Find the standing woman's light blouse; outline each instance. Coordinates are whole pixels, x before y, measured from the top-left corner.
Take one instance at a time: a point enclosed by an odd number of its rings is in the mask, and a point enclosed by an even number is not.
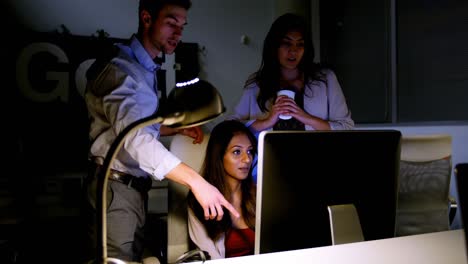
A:
[[[325,120],[329,123],[332,130],[348,130],[354,128],[354,122],[351,117],[351,113],[347,106],[346,100],[336,76],[333,71],[328,69],[323,71],[325,77],[323,81],[310,81],[306,82],[303,95],[304,109],[309,114]],[[232,114],[229,115],[227,119],[237,119],[249,126],[256,120],[265,118],[268,114],[267,112],[262,112],[258,104],[257,99],[259,88],[256,83],[252,83],[244,88],[241,98],[235,107]],[[273,98],[267,104],[267,110],[271,109]],[[306,125],[305,130],[314,130],[313,127]]]

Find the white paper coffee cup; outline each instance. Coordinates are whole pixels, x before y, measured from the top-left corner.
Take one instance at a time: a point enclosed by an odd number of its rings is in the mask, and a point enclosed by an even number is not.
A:
[[[283,89],[285,90],[280,90],[277,92],[277,96],[284,95],[292,99],[296,98],[295,97],[295,92],[291,90],[287,90]],[[291,116],[289,115],[279,115],[279,118],[285,120],[287,120],[291,118]]]

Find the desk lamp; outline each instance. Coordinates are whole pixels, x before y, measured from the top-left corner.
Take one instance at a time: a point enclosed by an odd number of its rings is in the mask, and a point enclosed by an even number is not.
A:
[[[99,177],[99,185],[97,198],[102,200],[97,202],[97,211],[102,213],[98,216],[98,263],[127,263],[115,258],[107,258],[107,217],[106,213],[107,201],[107,191],[108,180],[113,162],[123,144],[126,137],[133,132],[146,126],[159,123],[174,128],[186,128],[200,125],[211,121],[226,111],[221,97],[216,88],[207,82],[197,78],[193,80],[185,83],[178,83],[176,87],[172,89],[163,108],[154,115],[136,121],[127,126],[116,138],[112,144],[105,158],[102,171]]]

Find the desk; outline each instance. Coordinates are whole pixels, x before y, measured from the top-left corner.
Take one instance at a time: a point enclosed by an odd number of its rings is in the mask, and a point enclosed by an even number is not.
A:
[[[322,247],[265,254],[208,261],[204,263],[242,264],[275,263],[293,264],[300,263],[340,264],[344,263],[349,264],[445,264],[468,264],[466,253],[463,229],[455,230],[394,238]]]

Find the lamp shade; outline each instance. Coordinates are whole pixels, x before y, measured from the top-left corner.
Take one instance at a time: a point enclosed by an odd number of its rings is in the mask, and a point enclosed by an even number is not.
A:
[[[187,127],[199,125],[207,122],[217,117],[226,111],[222,98],[214,86],[205,80],[194,79],[193,81],[182,84],[178,87],[173,88],[169,94],[167,100],[159,113],[164,120],[163,124],[173,127]]]

